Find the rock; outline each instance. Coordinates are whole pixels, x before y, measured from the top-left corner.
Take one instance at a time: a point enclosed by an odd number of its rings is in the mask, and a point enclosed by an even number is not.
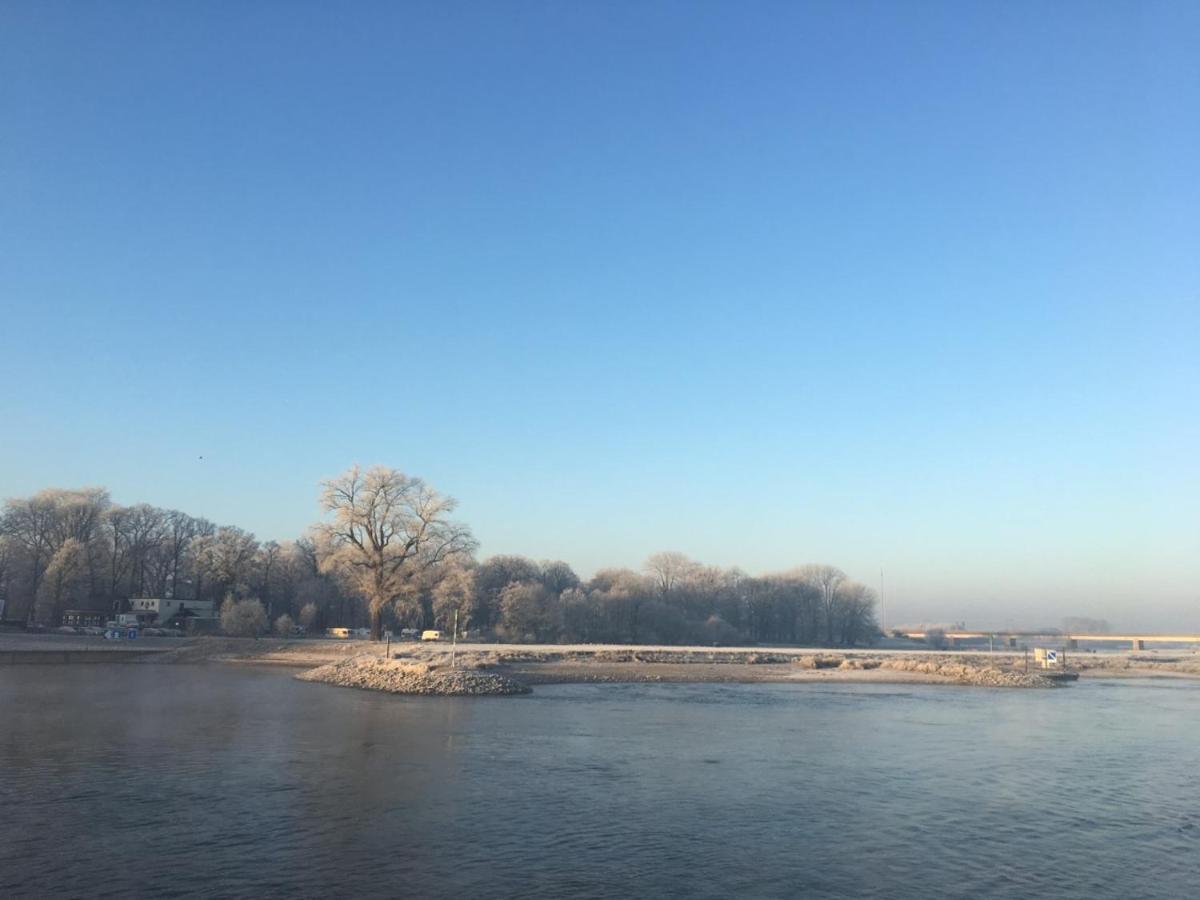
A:
[[[527,685],[501,675],[471,669],[389,660],[371,656],[358,656],[310,670],[295,676],[302,680],[402,694],[452,696],[501,696],[527,694],[532,691]]]
[[[917,659],[900,657],[884,660],[882,666],[888,669],[934,675],[952,680],[957,683],[967,685],[997,687],[1030,687],[1045,688],[1058,686],[1055,682],[1036,674],[1002,670],[984,665],[969,665],[950,658]]]

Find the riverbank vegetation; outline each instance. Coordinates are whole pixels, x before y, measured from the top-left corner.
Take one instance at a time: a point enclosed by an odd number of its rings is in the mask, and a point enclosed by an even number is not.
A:
[[[566,562],[503,554],[478,561],[471,529],[453,519],[455,503],[422,481],[389,468],[352,469],[324,484],[320,500],[327,517],[294,541],[260,541],[244,529],[145,504],[119,506],[103,488],[49,489],[30,497],[7,499],[0,515],[0,615],[5,621],[50,627],[58,624],[65,610],[120,611],[134,598],[173,597],[211,602],[228,628],[239,633],[290,628],[293,622],[311,631],[333,626],[370,627],[375,636],[399,627],[451,629],[505,641],[670,644],[775,643],[845,645],[869,643],[878,636],[874,593],[831,564],[805,564],[786,571],[753,576],[739,569],[708,566],[673,551],[651,555],[640,569],[603,569],[585,581]]]

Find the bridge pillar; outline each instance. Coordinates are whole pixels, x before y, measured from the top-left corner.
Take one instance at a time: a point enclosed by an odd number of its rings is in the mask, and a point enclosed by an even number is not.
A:
[[[1078,650],[1078,640],[1070,637],[1067,641],[1067,650]]]
[[[1132,649],[1136,651],[1145,650],[1144,641],[1140,639],[1132,639]]]

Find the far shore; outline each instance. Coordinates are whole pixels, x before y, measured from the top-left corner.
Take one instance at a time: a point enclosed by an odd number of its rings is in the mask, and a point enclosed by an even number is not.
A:
[[[390,643],[391,659],[444,669],[450,665],[452,652],[458,668],[490,671],[529,685],[576,683],[810,683],[975,684],[987,686],[1038,686],[1032,658],[1026,674],[1023,652],[1001,651],[861,648],[727,647],[620,645],[542,645],[460,643],[453,651],[449,643]],[[117,643],[95,638],[0,633],[0,661],[50,662],[67,661],[75,652],[88,662],[125,661],[152,664],[220,662],[280,666],[309,669],[360,656],[383,658],[389,649],[386,643],[350,640],[204,637],[183,639],[151,638]],[[1200,652],[1188,649],[1068,654],[1068,667],[1085,679],[1141,677],[1200,678]]]

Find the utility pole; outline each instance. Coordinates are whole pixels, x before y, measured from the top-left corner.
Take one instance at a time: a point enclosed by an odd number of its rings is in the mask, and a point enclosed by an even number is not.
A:
[[[881,566],[880,571],[880,589],[879,594],[880,604],[881,630],[886,638],[886,613],[884,601],[884,576],[883,569]]]

